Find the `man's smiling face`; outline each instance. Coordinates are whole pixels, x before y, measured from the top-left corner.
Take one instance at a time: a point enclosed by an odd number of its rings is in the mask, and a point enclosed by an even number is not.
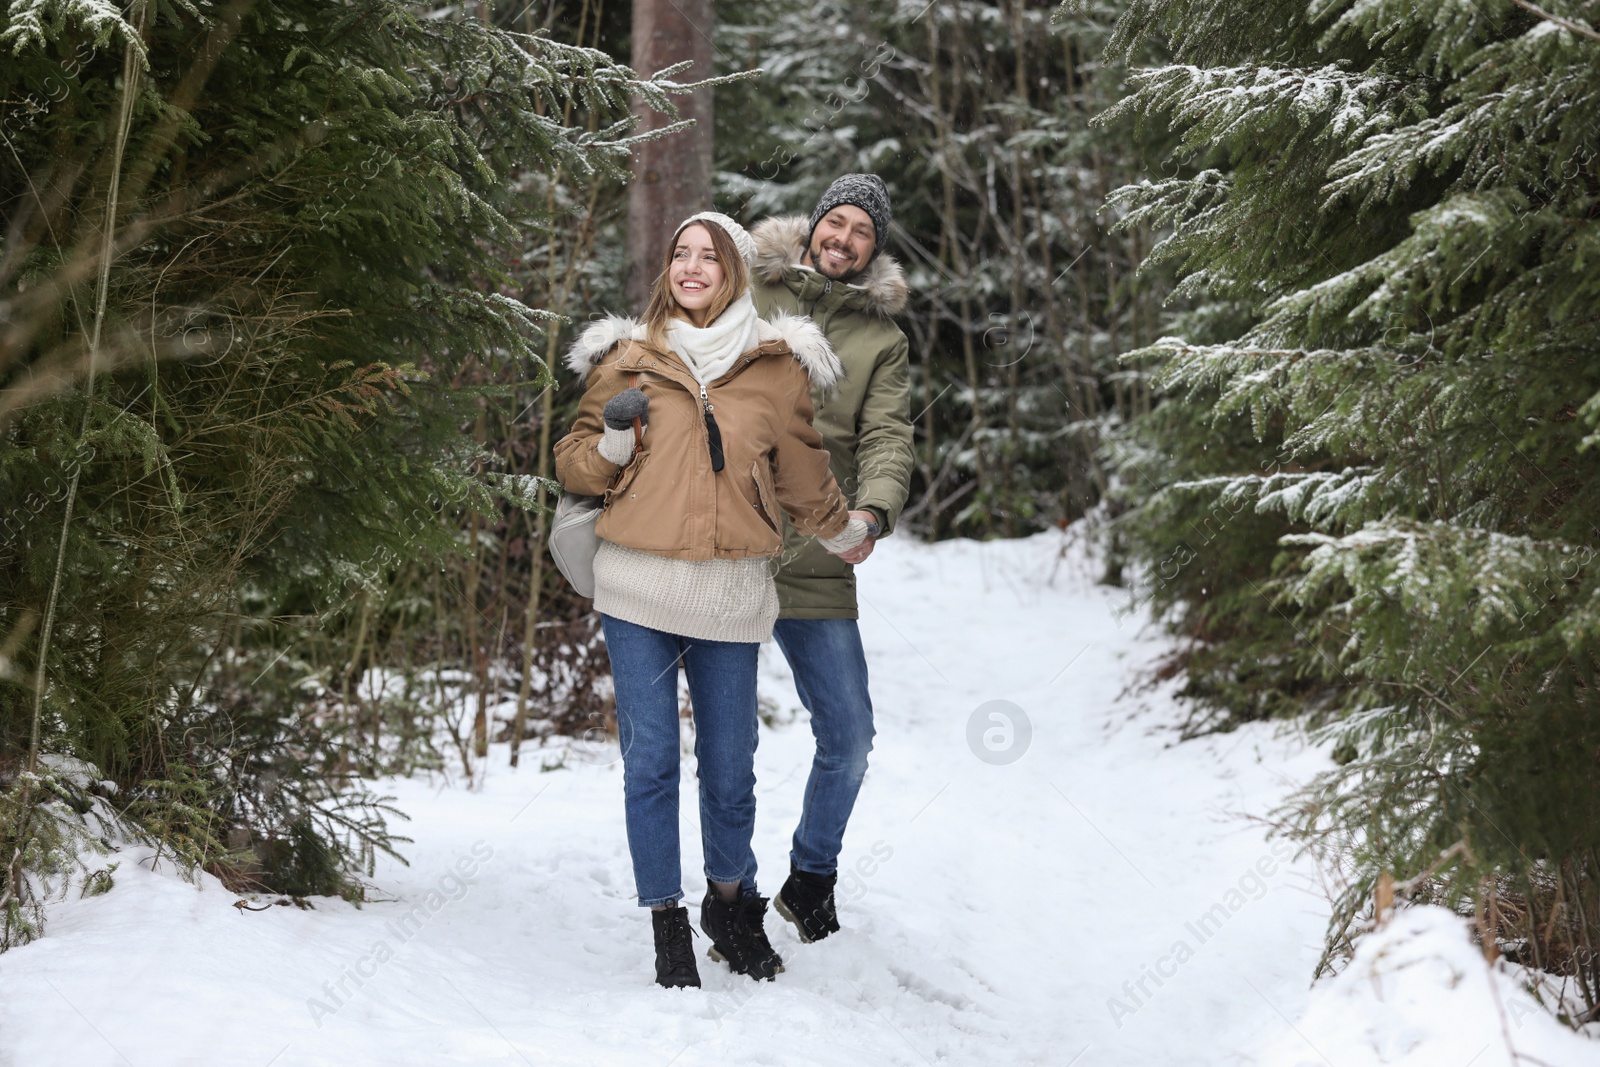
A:
[[[864,270],[875,252],[876,238],[874,223],[866,211],[853,205],[843,204],[831,209],[817,224],[808,253],[809,265],[830,279],[845,280]]]

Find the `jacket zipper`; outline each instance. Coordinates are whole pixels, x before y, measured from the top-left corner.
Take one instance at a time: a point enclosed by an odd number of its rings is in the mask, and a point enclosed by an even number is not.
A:
[[[814,317],[816,308],[822,298],[828,295],[831,290],[832,280],[828,278],[825,282],[823,289],[814,300],[811,308],[808,313],[808,317]]]
[[[711,402],[705,385],[696,382],[701,402],[706,444],[714,473],[723,469],[725,458],[721,433],[714,416],[714,406]],[[747,358],[734,365],[733,370],[739,370],[753,362],[754,358]],[[662,374],[667,380],[676,382],[681,385],[686,384],[671,374]]]

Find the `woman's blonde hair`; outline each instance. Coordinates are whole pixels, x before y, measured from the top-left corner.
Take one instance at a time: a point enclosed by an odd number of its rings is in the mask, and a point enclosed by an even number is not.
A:
[[[746,263],[732,239],[722,227],[708,220],[697,219],[679,228],[669,245],[662,268],[653,285],[644,317],[647,343],[656,348],[667,349],[666,333],[671,317],[687,318],[671,291],[669,273],[679,240],[684,232],[692,226],[703,226],[710,237],[713,249],[723,272],[723,279],[708,309],[707,323],[714,321],[748,289],[749,275]]]

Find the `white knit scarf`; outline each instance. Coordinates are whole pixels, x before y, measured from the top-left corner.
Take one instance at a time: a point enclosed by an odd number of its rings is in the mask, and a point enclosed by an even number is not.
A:
[[[698,328],[685,320],[674,317],[667,326],[668,346],[683,359],[698,383],[706,387],[727,372],[741,355],[759,343],[757,328],[758,317],[749,290],[728,306],[717,319],[704,328]]]

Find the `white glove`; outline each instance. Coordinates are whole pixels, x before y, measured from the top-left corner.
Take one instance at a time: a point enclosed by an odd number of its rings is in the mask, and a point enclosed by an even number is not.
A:
[[[596,449],[602,457],[620,467],[627,465],[633,456],[635,449],[635,434],[631,425],[626,429],[617,429],[608,425]]]
[[[858,518],[850,518],[842,532],[832,538],[823,539],[819,538],[820,543],[829,552],[836,555],[849,551],[859,546],[865,539],[868,533],[868,523]]]

